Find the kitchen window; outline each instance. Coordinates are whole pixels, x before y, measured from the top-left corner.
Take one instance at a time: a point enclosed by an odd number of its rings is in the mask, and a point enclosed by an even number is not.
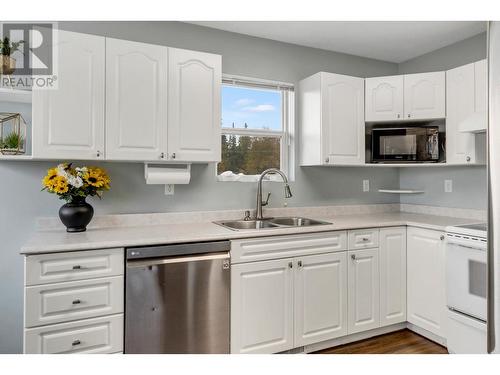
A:
[[[277,168],[290,175],[291,164],[294,103],[294,94],[293,85],[279,82],[259,80],[232,76],[224,76],[222,87],[222,133],[221,137],[222,159],[217,166],[218,181],[256,181],[261,173],[267,168]],[[271,180],[277,176],[268,175]]]

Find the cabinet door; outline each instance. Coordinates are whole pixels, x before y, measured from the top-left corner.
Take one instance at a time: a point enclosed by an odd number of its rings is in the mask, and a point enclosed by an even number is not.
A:
[[[220,107],[221,73],[221,56],[198,52],[169,48],[169,113],[168,140],[169,158],[174,160],[208,162],[221,160],[221,111]]]
[[[446,89],[447,93],[446,100],[447,113],[446,124],[446,162],[449,164],[462,164],[470,162],[474,162],[475,154],[475,142],[474,135],[470,133],[464,133],[460,131],[460,126],[462,122],[474,113],[475,107],[475,70],[474,63],[452,69],[446,72]]]
[[[57,89],[33,89],[33,156],[37,158],[60,159],[104,159],[104,96],[105,84],[104,80],[105,68],[105,38],[96,36],[64,31],[55,31],[57,35],[57,52],[58,56],[57,71]]]
[[[322,101],[322,140],[323,160],[328,160],[327,164],[365,164],[365,158],[364,87],[364,79],[349,76],[327,73],[322,73],[321,79]]]
[[[445,249],[444,234],[438,231],[408,227],[407,232],[407,295],[408,321],[441,337],[445,337],[446,308],[445,287]]]
[[[340,252],[318,255],[308,256],[295,259],[296,268],[294,285],[295,291],[295,337],[294,346],[297,347],[327,340],[342,336],[347,335],[347,275],[346,252]]]
[[[397,227],[393,228],[381,228],[380,233],[380,317],[381,326],[389,325],[406,321],[406,227]]]
[[[405,119],[410,121],[413,120],[426,119],[445,118],[445,72],[431,72],[433,73],[412,74],[404,76],[404,103]]]
[[[369,122],[386,121],[396,121],[403,119],[403,94],[404,76],[395,76],[368,78],[365,81],[365,121]]]
[[[276,260],[232,265],[231,274],[231,353],[273,353],[293,349],[293,262],[291,258]]]
[[[167,119],[167,63],[168,47],[107,38],[106,43],[106,145],[107,159],[114,160],[161,160],[166,153]]]
[[[380,323],[379,276],[379,249],[354,250],[348,252],[348,333],[351,334],[379,327]]]

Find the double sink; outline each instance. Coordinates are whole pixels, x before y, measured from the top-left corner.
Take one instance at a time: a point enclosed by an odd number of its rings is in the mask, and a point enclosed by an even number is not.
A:
[[[272,218],[260,220],[251,219],[247,220],[223,221],[219,221],[215,223],[229,229],[234,230],[266,229],[279,228],[304,227],[332,224],[328,222],[301,217],[279,217],[277,218]]]

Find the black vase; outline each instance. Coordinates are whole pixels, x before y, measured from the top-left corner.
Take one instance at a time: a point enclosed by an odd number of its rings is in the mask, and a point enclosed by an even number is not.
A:
[[[59,211],[59,216],[62,222],[67,228],[67,232],[81,232],[86,231],[86,227],[90,222],[93,216],[94,212],[93,207],[85,201],[85,197],[75,197],[71,203],[67,203],[62,206]]]

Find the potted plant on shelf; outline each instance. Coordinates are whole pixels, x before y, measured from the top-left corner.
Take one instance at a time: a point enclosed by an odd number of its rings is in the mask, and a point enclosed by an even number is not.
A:
[[[71,164],[60,164],[56,167],[48,170],[46,175],[43,179],[43,189],[51,193],[58,195],[60,199],[67,202],[59,209],[59,216],[61,220],[66,227],[68,232],[80,232],[85,231],[93,216],[94,211],[92,206],[86,202],[86,197],[91,196],[97,196],[101,198],[103,192],[110,189],[110,179],[107,173],[103,169],[96,167],[78,167],[74,168]]]
[[[0,39],[0,74],[4,74],[8,75],[12,74],[15,70],[16,66],[16,60],[10,55],[19,49],[20,45],[24,43],[22,40],[17,42],[11,42],[9,37],[5,37],[2,39]]]

